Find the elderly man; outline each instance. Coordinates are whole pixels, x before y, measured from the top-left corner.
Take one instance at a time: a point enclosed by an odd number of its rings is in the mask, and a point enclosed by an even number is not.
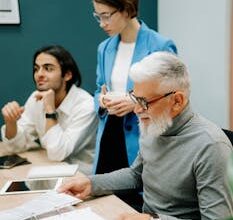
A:
[[[141,133],[140,148],[138,156],[131,167],[123,169],[107,174],[91,176],[69,182],[61,187],[60,191],[67,192],[81,198],[85,198],[89,195],[100,195],[113,193],[143,187],[144,193],[144,204],[143,208],[144,214],[123,214],[120,219],[148,220],[153,219],[220,219],[232,215],[233,211],[233,203],[226,179],[226,165],[228,158],[232,151],[232,146],[228,139],[219,127],[201,116],[192,111],[189,100],[190,92],[190,85],[188,73],[186,67],[179,58],[172,54],[164,52],[158,52],[150,55],[132,67],[130,75],[135,83],[134,91],[129,94],[136,105],[134,111],[139,117]]]

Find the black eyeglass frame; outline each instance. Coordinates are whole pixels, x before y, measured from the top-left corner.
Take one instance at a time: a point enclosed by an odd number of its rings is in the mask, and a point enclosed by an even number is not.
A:
[[[159,97],[153,98],[150,100],[146,100],[146,98],[144,97],[138,97],[133,94],[133,90],[132,89],[129,93],[129,96],[131,99],[135,104],[139,104],[143,109],[144,110],[148,110],[150,104],[158,101],[172,94],[175,94],[176,92],[177,91],[172,91],[164,94]]]
[[[111,12],[106,12],[99,14],[95,12],[93,12],[93,16],[99,24],[100,22],[101,24],[101,21],[105,23],[110,23],[111,21],[111,17],[117,12],[118,12],[117,8],[116,10],[110,13]]]

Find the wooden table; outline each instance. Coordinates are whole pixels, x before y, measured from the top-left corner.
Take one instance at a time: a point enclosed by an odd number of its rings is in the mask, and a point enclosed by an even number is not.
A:
[[[100,215],[105,219],[111,220],[115,219],[122,213],[127,212],[132,213],[136,213],[136,211],[124,202],[114,195],[105,196],[86,201],[77,205],[77,209],[87,207],[91,207],[93,211]],[[19,155],[28,159],[32,164],[25,165],[21,165],[10,169],[0,169],[0,188],[4,185],[7,180],[16,179],[26,178],[28,172],[31,167],[35,165],[58,164],[57,162],[52,162],[48,160],[45,150],[35,150],[21,153]],[[6,209],[13,208],[39,195],[37,194],[22,194],[20,195],[8,195],[0,196],[0,210],[4,210]],[[6,153],[3,142],[0,142],[0,155],[5,155]]]

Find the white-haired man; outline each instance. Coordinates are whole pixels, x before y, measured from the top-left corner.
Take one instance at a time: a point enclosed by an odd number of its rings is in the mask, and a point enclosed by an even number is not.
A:
[[[60,188],[60,191],[68,192],[80,198],[85,198],[89,195],[101,195],[132,189],[143,187],[144,195],[143,214],[123,214],[120,219],[144,220],[155,219],[200,219],[204,220],[211,219],[220,219],[232,215],[233,211],[233,203],[225,176],[226,166],[228,158],[232,151],[232,146],[228,139],[219,127],[201,116],[192,111],[189,100],[190,90],[190,83],[188,73],[186,67],[179,58],[172,54],[164,52],[157,52],[150,55],[132,67],[130,75],[135,83],[134,91],[129,95],[136,104],[134,111],[138,115],[141,129],[140,150],[138,156],[131,167],[123,169],[107,174],[91,176],[69,182]]]

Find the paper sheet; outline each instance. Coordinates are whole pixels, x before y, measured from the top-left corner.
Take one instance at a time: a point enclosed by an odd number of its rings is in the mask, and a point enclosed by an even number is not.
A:
[[[78,220],[76,219],[85,220],[105,220],[90,209],[92,208],[83,208],[85,209],[76,210],[69,212],[63,213],[59,215],[54,216],[46,218],[41,219],[43,220]]]
[[[39,196],[30,201],[27,202],[22,205],[12,209],[7,210],[0,212],[0,219],[9,220],[23,220],[31,217],[40,215],[44,213],[51,212],[61,209],[65,207],[73,205],[83,201],[76,198],[66,194],[62,193],[58,193],[54,191],[53,191],[46,193]]]

